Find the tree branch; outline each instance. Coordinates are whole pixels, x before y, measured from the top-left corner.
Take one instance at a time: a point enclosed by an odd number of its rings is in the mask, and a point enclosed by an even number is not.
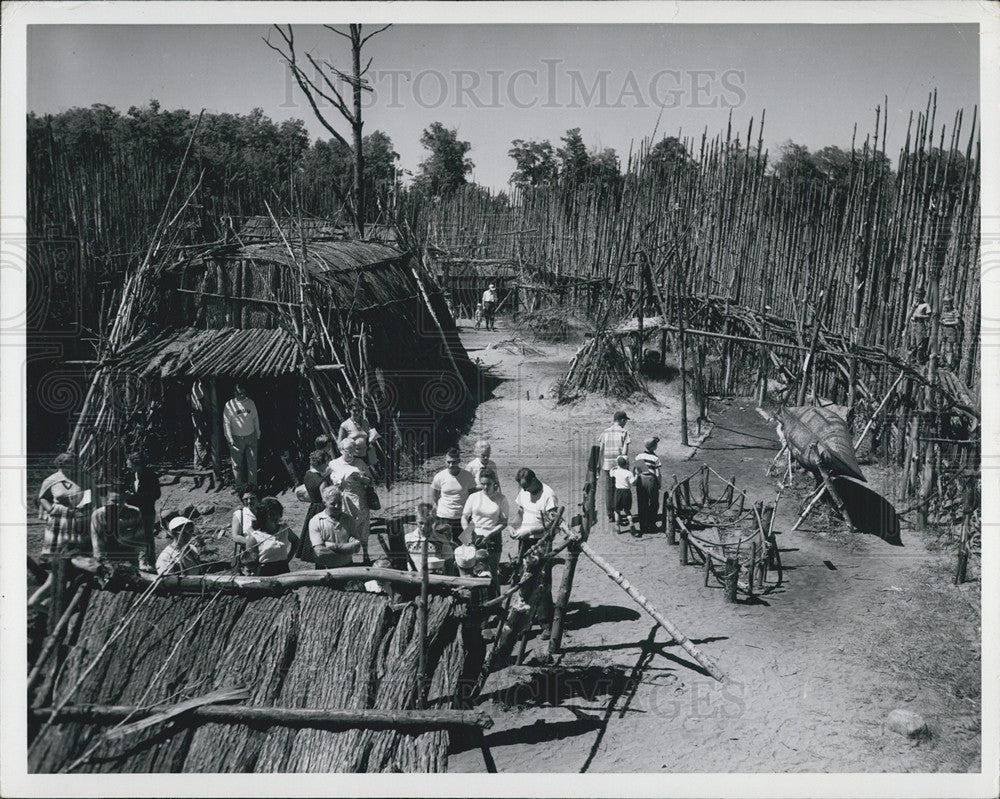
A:
[[[385,25],[369,34],[360,40],[360,45],[362,48],[368,40],[391,27],[391,23]],[[359,28],[360,31],[360,25]]]
[[[324,25],[325,28],[338,35],[351,40],[351,36],[350,35],[339,30],[335,27],[331,25]]]
[[[310,80],[310,83],[318,94],[333,104],[340,114],[346,118],[349,123],[353,124],[353,116],[344,99],[339,91],[322,70],[322,65],[318,62],[309,53],[305,53],[306,57],[320,75],[325,83],[333,93],[332,97],[316,86]]]
[[[298,85],[305,95],[316,117],[326,130],[331,133],[337,141],[350,149],[351,145],[344,136],[331,125],[320,110],[314,96],[314,92],[336,106],[337,102],[328,96],[312,82],[299,66],[295,56],[293,32],[290,25],[287,35],[278,25],[274,25],[288,47],[287,53],[278,46],[271,43],[267,37],[262,37],[266,45],[280,55],[290,67]],[[343,114],[346,109],[341,98],[340,104],[345,110],[338,109]]]

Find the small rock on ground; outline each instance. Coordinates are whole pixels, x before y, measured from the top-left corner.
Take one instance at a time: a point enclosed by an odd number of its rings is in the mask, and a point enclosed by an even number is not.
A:
[[[912,738],[929,737],[930,733],[925,720],[918,714],[912,711],[903,709],[897,709],[890,712],[887,718],[887,723],[890,729],[902,735]]]

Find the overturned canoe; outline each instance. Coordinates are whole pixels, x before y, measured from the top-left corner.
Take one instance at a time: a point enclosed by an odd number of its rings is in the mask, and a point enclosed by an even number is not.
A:
[[[779,414],[780,432],[793,457],[804,468],[818,476],[821,467],[832,475],[845,475],[861,481],[865,479],[857,460],[846,422],[832,409],[814,406],[783,407]]]

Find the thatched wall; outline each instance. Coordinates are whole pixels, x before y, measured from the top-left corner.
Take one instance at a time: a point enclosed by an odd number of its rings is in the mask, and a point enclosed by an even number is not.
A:
[[[414,606],[393,613],[385,596],[315,587],[300,589],[280,598],[249,598],[242,596],[145,596],[130,592],[97,592],[91,597],[78,635],[55,686],[52,703],[148,706],[163,702],[170,705],[217,689],[242,685],[252,692],[244,704],[275,707],[400,709],[414,707],[419,647]],[[170,772],[321,772],[444,771],[447,764],[448,733],[441,731],[416,734],[369,730],[340,731],[216,724],[196,725],[184,720],[162,724],[114,741],[100,740],[109,727],[64,722],[39,731],[29,749],[29,770],[42,773],[65,771],[82,755],[90,753],[73,771],[115,773]],[[453,598],[432,596],[429,614],[429,664],[432,676],[428,707],[449,707],[463,666],[464,650]],[[126,626],[74,692],[74,686],[121,624]]]

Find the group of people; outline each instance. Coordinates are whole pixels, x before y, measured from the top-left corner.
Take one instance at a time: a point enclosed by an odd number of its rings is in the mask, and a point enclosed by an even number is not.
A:
[[[47,565],[56,557],[92,556],[101,564],[117,561],[135,561],[141,570],[152,572],[155,568],[156,501],[160,498],[159,478],[147,465],[141,453],[133,452],[127,456],[125,469],[117,480],[105,488],[102,497],[96,483],[72,453],[62,453],[53,461],[56,471],[43,480],[38,493],[39,516],[45,523],[40,561]],[[29,608],[43,602],[52,590],[52,573],[29,600]]]
[[[284,509],[275,497],[258,498],[254,486],[245,486],[242,492],[243,506],[234,511],[230,536],[239,551],[238,560],[243,570],[267,577],[290,571],[289,561],[294,557],[314,563],[319,570],[352,564],[354,554],[360,552],[364,566],[371,563],[368,545],[370,528],[370,511],[378,507],[372,470],[377,461],[374,445],[379,438],[377,431],[367,422],[362,401],[356,400],[350,404],[350,416],[340,425],[336,444],[340,455],[335,457],[330,437],[323,435],[317,437],[309,457],[309,466],[297,491],[298,498],[309,503],[300,533],[296,536],[282,520]]]
[[[379,507],[373,479],[378,434],[366,420],[363,403],[355,400],[337,434],[337,457],[330,437],[318,436],[298,496],[310,504],[298,536],[284,520],[284,506],[275,496],[260,497],[251,475],[260,422],[251,400],[238,388],[226,429],[245,480],[239,488],[241,505],[233,512],[229,535],[236,547],[236,565],[245,573],[269,576],[288,573],[293,556],[314,563],[319,570],[352,564],[357,554],[369,566],[370,511]],[[428,571],[489,577],[498,592],[505,538],[517,541],[519,556],[539,544],[559,504],[555,494],[529,467],[516,471],[517,494],[512,504],[503,492],[489,442],[482,439],[475,444],[475,457],[463,465],[460,449],[452,448],[446,452],[445,467],[433,477],[430,500],[417,504],[415,527],[404,537],[412,568],[421,569],[426,548]],[[135,561],[140,570],[162,574],[195,574],[203,569],[195,521],[181,514],[165,520],[168,544],[157,558],[153,542],[158,528],[155,505],[160,496],[160,481],[139,452],[129,454],[121,481],[107,488],[103,499],[72,453],[56,457],[56,471],[43,482],[38,495],[40,513],[46,524],[41,558],[90,554],[100,562]],[[620,410],[600,439],[609,521],[630,520],[633,487],[637,498],[640,535],[654,532],[661,481],[656,437],[652,437],[629,465],[628,415]],[[542,599],[536,615],[546,636],[552,619],[551,564],[541,569]],[[51,587],[51,576],[29,602],[41,602]]]
[[[435,475],[431,484],[432,502],[419,502],[416,508],[416,525],[405,537],[413,568],[421,571],[426,550],[428,571],[486,577],[491,579],[493,593],[498,592],[501,579],[500,571],[505,535],[518,543],[518,555],[523,555],[542,541],[558,505],[554,490],[539,479],[533,470],[521,467],[514,476],[519,490],[512,505],[502,491],[497,466],[491,459],[491,447],[488,441],[480,440],[475,445],[476,457],[462,467],[460,450],[454,447],[446,452],[446,467]],[[551,564],[546,564],[541,571],[541,599],[536,616],[545,639],[550,635],[553,610]],[[542,547],[551,548],[547,541]]]
[[[628,457],[631,439],[626,426],[630,419],[625,411],[617,411],[614,416],[613,424],[603,431],[599,441],[606,488],[606,508],[608,520],[622,528],[626,527],[636,536],[646,535],[655,532],[661,485],[661,464],[656,452],[659,438],[654,436],[644,441],[644,451],[637,455],[630,466]],[[634,530],[631,516],[633,487],[635,491],[639,527],[638,532]]]

